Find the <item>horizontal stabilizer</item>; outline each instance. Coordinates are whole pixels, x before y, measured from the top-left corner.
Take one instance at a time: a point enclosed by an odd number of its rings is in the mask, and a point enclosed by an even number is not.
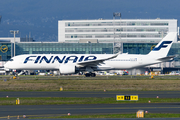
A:
[[[175,56],[166,56],[168,57],[159,58],[158,60],[163,62],[168,61],[170,61],[174,59],[174,57],[177,57]]]

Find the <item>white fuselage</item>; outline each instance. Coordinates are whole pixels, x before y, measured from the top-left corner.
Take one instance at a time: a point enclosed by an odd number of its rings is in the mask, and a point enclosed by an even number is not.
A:
[[[6,69],[27,70],[58,70],[61,65],[64,64],[77,65],[78,68],[77,62],[78,63],[85,61],[88,61],[105,58],[106,58],[113,55],[111,54],[31,54],[29,55],[23,55],[17,56],[12,58],[12,62],[11,60],[6,63],[5,67]],[[96,66],[91,66],[89,67],[94,67],[95,70],[107,70],[128,69],[135,68],[144,66],[160,62],[161,61],[156,61],[153,57],[146,55],[137,55],[123,54],[119,54],[117,57],[112,59],[106,60],[102,63]]]

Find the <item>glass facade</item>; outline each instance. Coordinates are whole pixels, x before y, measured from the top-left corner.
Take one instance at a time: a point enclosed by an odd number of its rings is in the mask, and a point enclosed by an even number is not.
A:
[[[178,55],[178,53],[180,58],[180,43],[173,43],[170,50],[168,54],[171,55]]]
[[[106,54],[113,54],[113,43],[37,43],[33,42],[35,43],[16,43],[16,55],[27,54]],[[156,43],[123,43],[123,53],[134,54],[147,54],[158,44]],[[168,54],[169,55],[174,55],[179,54],[180,57],[180,47],[179,49],[180,43],[173,43],[173,44]],[[5,55],[3,52],[4,56],[9,55],[10,57],[11,53],[11,45],[12,44],[8,43],[8,53],[7,51]]]
[[[34,43],[16,43],[16,55],[27,54],[113,54],[113,43],[38,43],[32,42]],[[157,43],[122,43],[122,45],[123,53],[134,54],[147,54],[155,47]],[[0,61],[8,61],[13,55],[14,52],[13,49],[14,44],[12,43],[0,43]],[[178,56],[174,59],[174,66],[176,67],[180,67],[180,47],[179,49],[180,43],[173,43],[173,44],[167,56],[176,55]]]
[[[157,43],[123,43],[123,53],[134,54],[147,54],[155,47]],[[172,56],[176,55],[175,59],[174,57],[173,66],[176,67],[180,67],[180,43],[173,43],[170,50],[168,54],[168,56]]]
[[[123,53],[134,54],[147,54],[158,44],[156,43],[123,43]],[[177,55],[177,57],[175,59],[176,62],[177,60],[180,61],[180,43],[173,43],[170,50],[168,54],[168,56]]]
[[[157,43],[123,43],[123,53],[134,54],[147,54],[155,47]]]
[[[174,43],[171,48],[168,54],[169,56],[176,55],[176,57],[174,59],[174,66],[176,67],[180,67],[180,46],[179,48],[180,44],[180,43]]]
[[[17,43],[16,46],[16,55],[25,54],[112,54],[113,52],[113,43]]]

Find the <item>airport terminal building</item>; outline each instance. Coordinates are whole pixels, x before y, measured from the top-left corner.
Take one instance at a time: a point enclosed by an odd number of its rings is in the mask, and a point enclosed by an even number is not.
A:
[[[27,41],[21,38],[16,38],[15,47],[15,55],[28,54],[113,54],[118,52],[132,54],[145,54],[149,53],[156,44],[169,32],[177,32],[179,33],[177,25],[177,20],[175,19],[132,19],[118,19],[106,20],[101,19],[97,20],[58,20],[58,42],[35,42],[32,38]],[[0,38],[0,67],[2,67],[4,63],[14,56],[14,43],[13,38]],[[178,43],[178,39],[176,39],[173,44],[168,54],[169,55],[174,55],[176,54],[180,56],[180,43]],[[180,57],[177,57],[173,62],[168,62],[164,63],[163,62],[163,67],[180,68]],[[161,67],[162,64],[159,64],[152,67]]]
[[[94,39],[101,43],[104,42],[104,43],[111,42],[159,42],[167,33],[168,32],[177,32],[177,20],[173,19],[117,19],[107,20],[100,19],[96,20],[73,20],[69,21],[61,20],[63,21],[58,21],[58,42],[77,42],[77,43],[81,40],[90,40]]]

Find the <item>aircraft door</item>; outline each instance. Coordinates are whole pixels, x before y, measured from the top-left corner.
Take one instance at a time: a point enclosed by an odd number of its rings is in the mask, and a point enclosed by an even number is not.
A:
[[[142,58],[141,56],[139,59],[138,57],[138,63],[141,64],[143,63]]]

